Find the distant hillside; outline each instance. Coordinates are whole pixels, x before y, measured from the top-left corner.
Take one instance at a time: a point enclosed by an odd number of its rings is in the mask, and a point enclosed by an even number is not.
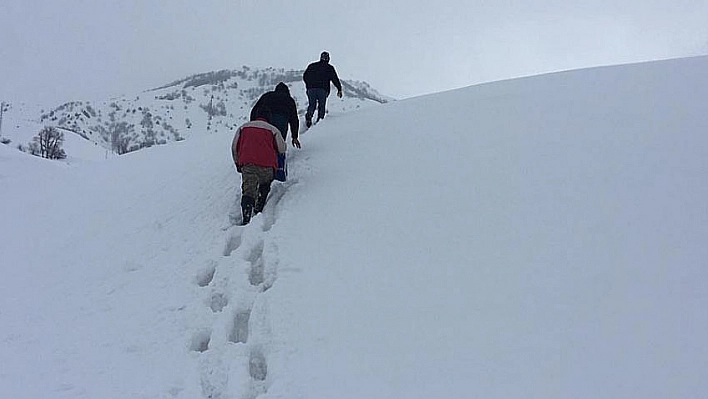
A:
[[[301,79],[303,70],[265,69],[252,69],[245,66],[238,70],[223,70],[194,75],[142,93],[131,98],[123,97],[101,102],[79,101],[67,103],[41,114],[39,123],[58,127],[74,132],[99,145],[120,154],[173,141],[179,141],[192,136],[230,128],[246,121],[252,105],[265,92],[273,89],[278,82],[286,82],[298,106],[299,114],[304,115],[307,103],[304,85]],[[344,96],[341,100],[331,95],[327,109],[336,112],[345,112],[363,107],[387,102],[391,99],[381,95],[364,82],[342,80]]]

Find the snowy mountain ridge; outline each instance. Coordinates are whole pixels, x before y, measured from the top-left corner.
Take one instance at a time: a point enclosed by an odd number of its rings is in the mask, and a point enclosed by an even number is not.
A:
[[[141,93],[134,96],[123,96],[104,101],[76,101],[66,103],[49,110],[41,112],[39,116],[23,115],[21,123],[8,123],[5,130],[19,129],[31,123],[35,135],[41,126],[50,125],[78,135],[117,154],[121,154],[156,145],[231,128],[246,121],[252,105],[264,92],[272,90],[278,82],[285,82],[290,88],[291,94],[296,101],[300,117],[304,115],[307,103],[301,70],[288,70],[269,67],[257,69],[245,66],[236,70],[222,70],[196,74]],[[385,103],[393,99],[380,94],[365,82],[341,79],[344,95],[342,99],[331,96],[328,102],[328,111],[344,112],[372,105]],[[9,132],[3,136],[14,138],[20,144],[26,143],[29,138],[17,139]],[[8,115],[12,117],[12,104],[10,104]]]

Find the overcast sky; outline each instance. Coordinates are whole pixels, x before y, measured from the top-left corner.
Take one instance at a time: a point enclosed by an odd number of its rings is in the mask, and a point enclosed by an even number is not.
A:
[[[498,1],[484,0],[310,0],[296,1],[272,0],[0,0],[0,100],[39,102],[48,106],[71,100],[105,99],[123,94],[132,94],[196,73],[249,66],[303,69],[326,49],[341,78],[366,81],[383,94],[403,98],[490,81],[565,69],[704,54],[708,53],[708,0],[577,0]]]

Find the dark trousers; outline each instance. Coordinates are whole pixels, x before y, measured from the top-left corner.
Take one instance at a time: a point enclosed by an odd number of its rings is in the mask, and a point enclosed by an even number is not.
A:
[[[329,93],[325,89],[317,88],[307,89],[307,94],[309,103],[308,108],[306,114],[306,119],[311,120],[314,114],[316,107],[318,112],[318,120],[324,118],[326,110],[326,101]]]

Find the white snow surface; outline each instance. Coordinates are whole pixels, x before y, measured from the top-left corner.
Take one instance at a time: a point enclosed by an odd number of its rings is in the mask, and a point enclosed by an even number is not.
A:
[[[345,113],[335,113],[301,135],[302,149],[289,149],[289,181],[274,184],[266,209],[247,226],[239,226],[240,179],[230,159],[231,132],[222,132],[107,159],[66,164],[35,158],[0,144],[0,398],[263,398],[708,398],[708,57],[693,58],[565,72],[475,86]]]
[[[0,137],[9,140],[8,146],[17,149],[18,144],[27,147],[32,142],[34,137],[46,126],[52,126],[37,121],[36,115],[41,113],[37,106],[33,106],[23,103],[17,104],[17,109],[13,107],[3,114]],[[77,162],[96,161],[114,157],[114,153],[72,132],[59,127],[58,130],[64,133],[64,141],[61,147],[68,157],[61,162],[72,164]]]

